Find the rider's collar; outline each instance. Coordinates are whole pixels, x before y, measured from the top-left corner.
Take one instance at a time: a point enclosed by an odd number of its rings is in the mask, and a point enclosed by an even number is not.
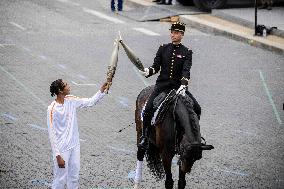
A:
[[[177,44],[172,43],[173,47],[175,48],[179,48],[181,45],[181,43]]]

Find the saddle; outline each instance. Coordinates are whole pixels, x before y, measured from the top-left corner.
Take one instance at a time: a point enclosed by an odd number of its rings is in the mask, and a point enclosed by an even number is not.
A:
[[[168,110],[171,103],[177,98],[176,91],[177,90],[173,89],[168,94],[164,92],[160,93],[154,100],[153,103],[153,107],[155,112],[153,117],[152,124],[153,125],[157,124],[162,122],[165,117],[166,113]]]

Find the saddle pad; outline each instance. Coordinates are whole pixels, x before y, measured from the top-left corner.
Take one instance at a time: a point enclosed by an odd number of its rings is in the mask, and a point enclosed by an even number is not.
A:
[[[151,120],[151,125],[154,126],[156,119],[160,109],[162,106],[163,102],[162,102],[159,107],[158,107],[154,113],[154,114]],[[140,116],[143,123],[143,118],[144,112],[146,105],[147,101],[143,107],[142,112],[141,110],[141,115]]]
[[[159,117],[160,109],[161,111],[165,110],[162,108],[165,108],[164,105],[167,106],[170,101],[174,99],[176,96],[176,92],[173,88],[167,95],[162,94],[162,93],[156,97],[154,101],[155,103],[155,104],[154,108],[156,109],[153,116],[151,120],[151,125],[155,125],[156,122]],[[147,102],[146,102],[143,107],[142,111],[141,112],[141,119],[143,122],[143,118],[144,112]],[[161,102],[157,108],[157,102],[159,101]]]

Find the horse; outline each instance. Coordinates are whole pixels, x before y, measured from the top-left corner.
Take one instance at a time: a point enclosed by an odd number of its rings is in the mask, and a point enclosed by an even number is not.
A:
[[[149,145],[147,150],[144,150],[138,147],[137,154],[137,162],[134,188],[140,188],[141,186],[143,161],[145,154],[149,169],[157,179],[163,179],[166,175],[165,184],[165,189],[172,189],[174,185],[174,182],[172,178],[171,167],[173,157],[177,154],[179,155],[179,159],[178,163],[179,167],[179,172],[178,189],[184,189],[186,185],[185,174],[190,173],[194,162],[202,157],[202,150],[200,150],[201,140],[199,122],[198,116],[196,114],[193,110],[193,100],[187,96],[175,95],[174,99],[168,103],[168,107],[164,112],[163,118],[158,122],[155,123],[155,127],[151,127],[149,139]],[[154,86],[149,86],[142,90],[139,94],[136,101],[135,119],[137,136],[137,144],[138,144],[141,136],[143,123],[141,119],[141,115],[144,106],[151,93],[153,92]],[[174,89],[174,94],[176,94]]]

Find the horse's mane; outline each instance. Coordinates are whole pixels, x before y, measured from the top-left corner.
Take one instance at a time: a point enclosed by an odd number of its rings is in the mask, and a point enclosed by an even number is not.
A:
[[[178,98],[184,103],[184,104],[188,111],[193,111],[193,100],[187,95],[183,96],[181,95],[180,94]]]
[[[192,141],[187,140],[189,139],[188,137],[186,141],[181,141],[180,146],[180,157],[182,161],[189,160],[190,158],[192,162],[201,159],[202,155],[202,151],[200,148],[201,139],[200,132],[200,127],[198,117],[196,113],[194,112],[193,107],[193,100],[189,97],[186,95],[184,96],[179,96],[179,100],[184,104],[186,109],[187,109],[188,116],[190,117],[190,125],[185,125],[192,127],[189,130],[191,138]],[[187,135],[187,133],[184,134]]]

